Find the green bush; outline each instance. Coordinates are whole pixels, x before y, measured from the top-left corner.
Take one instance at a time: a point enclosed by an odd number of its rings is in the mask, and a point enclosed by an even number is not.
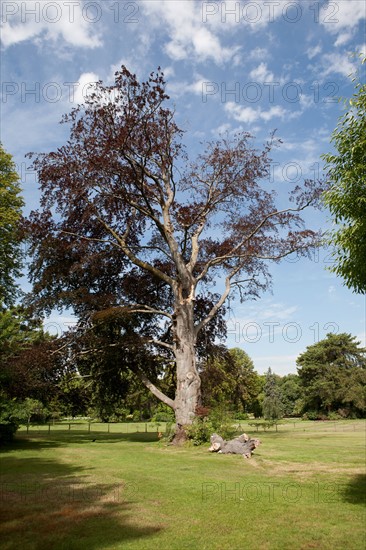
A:
[[[307,411],[307,412],[303,414],[302,419],[305,420],[327,420],[329,419],[327,415],[324,413],[317,411]]]
[[[214,427],[212,423],[208,417],[196,417],[191,425],[186,428],[187,435],[189,440],[195,445],[200,445],[209,441],[211,436],[215,431]]]
[[[209,441],[212,434],[216,433],[225,439],[231,439],[234,435],[236,430],[234,426],[234,416],[224,408],[220,406],[212,409],[207,416],[197,416],[191,425],[187,427],[186,432],[187,430],[188,439],[195,445],[200,445]]]
[[[249,419],[249,415],[248,414],[243,412],[238,412],[240,413],[235,413],[235,419],[240,420],[245,420]]]
[[[234,425],[235,420],[234,415],[225,408],[221,406],[211,409],[208,417],[213,427],[213,432],[217,433],[225,439],[229,440],[235,435],[236,429]]]
[[[342,417],[339,413],[335,412],[329,412],[327,416],[328,419],[331,420],[338,420],[342,418]]]

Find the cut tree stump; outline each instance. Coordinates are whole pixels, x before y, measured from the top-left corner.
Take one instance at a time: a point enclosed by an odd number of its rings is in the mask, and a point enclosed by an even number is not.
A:
[[[261,443],[259,439],[251,438],[245,433],[234,439],[229,441],[225,441],[222,437],[215,433],[210,437],[211,445],[208,451],[212,452],[216,452],[224,454],[241,454],[245,458],[250,458],[253,452],[259,445]]]

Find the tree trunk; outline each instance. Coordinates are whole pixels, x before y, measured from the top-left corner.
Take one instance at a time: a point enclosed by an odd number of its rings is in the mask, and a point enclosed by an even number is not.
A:
[[[196,414],[196,409],[200,399],[200,389],[201,381],[196,366],[196,337],[194,328],[193,305],[193,299],[182,299],[176,306],[175,310],[173,330],[174,330],[174,352],[176,361],[177,383],[176,394],[174,404],[176,423],[176,434],[173,441],[174,444],[180,444],[186,440],[186,436],[185,427],[191,424]]]

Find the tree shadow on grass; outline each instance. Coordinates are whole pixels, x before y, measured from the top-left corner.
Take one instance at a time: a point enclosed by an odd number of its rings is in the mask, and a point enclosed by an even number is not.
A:
[[[40,446],[48,447],[66,445],[72,443],[84,444],[99,443],[103,442],[108,443],[127,441],[146,443],[155,443],[159,441],[158,434],[154,432],[138,432],[129,434],[123,433],[109,433],[105,432],[85,433],[85,431],[75,431],[69,432],[69,431],[40,434],[17,434],[13,442],[1,448],[1,450],[13,449],[14,446],[28,448]]]
[[[352,478],[350,482],[345,486],[342,492],[342,495],[345,501],[350,503],[357,504],[366,505],[366,474],[358,474]]]
[[[0,505],[2,521],[0,529],[1,550],[25,549],[40,550],[46,549],[63,550],[103,549],[113,544],[121,544],[122,548],[124,541],[152,536],[160,532],[162,527],[149,524],[143,520],[142,512],[138,513],[137,502],[138,488],[134,483],[103,484],[90,482],[88,469],[62,463],[56,459],[28,458],[19,458],[9,455],[3,455],[1,462],[0,492]]]

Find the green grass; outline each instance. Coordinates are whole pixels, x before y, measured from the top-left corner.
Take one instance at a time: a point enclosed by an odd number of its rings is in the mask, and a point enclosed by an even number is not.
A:
[[[273,429],[258,432],[262,443],[250,461],[238,456],[210,454],[205,447],[170,448],[158,441],[156,433],[125,434],[98,432],[90,434],[71,430],[34,434],[19,433],[15,442],[4,449],[1,458],[1,513],[0,550],[20,549],[49,550],[139,549],[176,550],[190,549],[225,550],[247,550],[363,549],[365,545],[364,499],[365,491],[365,424],[361,420],[335,423],[305,422],[282,424],[277,433]],[[254,433],[243,421],[244,431]]]

